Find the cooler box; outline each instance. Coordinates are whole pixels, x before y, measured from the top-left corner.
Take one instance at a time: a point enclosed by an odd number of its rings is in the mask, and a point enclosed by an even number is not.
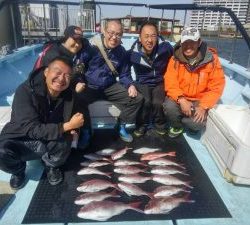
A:
[[[218,105],[218,106],[210,110],[208,116],[206,129],[202,136],[201,141],[207,148],[213,157],[217,164],[221,172],[227,181],[239,184],[250,184],[250,108],[246,106]]]

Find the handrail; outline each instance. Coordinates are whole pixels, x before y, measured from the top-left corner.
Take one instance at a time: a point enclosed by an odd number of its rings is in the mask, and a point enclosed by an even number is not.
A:
[[[93,2],[88,2],[88,4],[101,5],[107,5],[128,6],[136,6],[140,7],[142,6],[154,9],[162,9],[183,10],[199,10],[221,12],[226,12],[231,17],[234,22],[236,26],[238,31],[239,31],[246,42],[248,46],[248,47],[250,51],[250,38],[248,34],[243,26],[235,14],[231,9],[227,8],[218,5],[212,6],[214,5],[206,5],[206,6],[194,4],[154,4],[150,5],[137,3],[133,3],[111,2],[107,2],[91,1]],[[72,5],[78,5],[81,3],[77,2],[60,1],[38,0],[5,0],[0,3],[0,10],[7,4],[20,3],[24,3],[51,4]]]

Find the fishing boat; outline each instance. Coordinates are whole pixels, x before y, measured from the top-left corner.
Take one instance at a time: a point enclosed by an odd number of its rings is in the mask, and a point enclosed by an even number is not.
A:
[[[211,193],[205,188],[193,193],[205,195],[207,199],[214,199],[214,190],[230,214],[218,216],[202,216],[203,205],[206,210],[217,211],[217,205],[212,202],[199,202],[201,207],[193,212],[191,204],[185,206],[179,211],[162,216],[146,217],[138,213],[125,215],[116,220],[105,221],[105,224],[112,225],[119,221],[123,224],[131,224],[135,222],[139,224],[200,225],[234,225],[249,224],[250,203],[250,169],[249,165],[250,155],[250,64],[245,67],[235,63],[231,59],[219,58],[226,74],[226,87],[218,105],[214,109],[210,110],[206,130],[202,134],[190,135],[184,132],[183,139],[192,155],[197,161],[194,167],[190,164],[191,171],[200,170],[213,186]],[[0,224],[19,224],[23,222],[29,224],[44,223],[47,211],[51,211],[54,216],[65,214],[65,218],[48,220],[46,224],[75,224],[103,224],[99,222],[87,221],[72,218],[66,214],[76,209],[67,208],[67,198],[52,209],[50,203],[45,202],[33,210],[31,206],[32,201],[43,201],[51,192],[41,188],[40,181],[42,180],[43,166],[39,160],[28,162],[26,171],[28,180],[24,188],[18,191],[3,195],[3,183],[8,183],[11,175],[0,171],[0,195],[2,199],[9,198],[8,202],[0,210]],[[42,49],[42,39],[39,35],[33,44],[26,42],[25,46],[17,48],[10,52],[3,47],[0,59],[0,131],[10,118],[11,106],[16,87],[26,79]],[[187,16],[187,10],[211,10],[223,13],[228,12],[235,24],[242,38],[246,43],[246,51],[250,52],[250,38],[244,28],[231,10],[217,6],[200,6],[192,4],[173,5],[165,4],[154,5],[101,2],[94,2],[99,7],[103,4],[109,4],[110,8],[114,6],[145,7],[149,10],[157,10],[164,15],[164,10],[173,10],[175,15],[176,10],[183,10]],[[107,133],[114,128],[119,111],[111,102],[99,101],[90,106],[93,128],[99,135],[103,144],[108,137]],[[129,49],[133,42],[138,38],[137,34],[124,33],[122,41],[125,48]],[[7,5],[23,7],[23,1],[1,1],[0,10]],[[70,6],[81,8],[82,4],[63,1],[60,5],[69,9]],[[31,222],[24,220],[27,213],[31,215],[36,214],[36,219]],[[25,1],[25,4],[32,3],[49,4],[51,1]],[[89,37],[94,36],[93,23],[89,32],[84,32],[85,36]],[[154,136],[151,142],[144,143],[155,143],[155,146],[142,146],[145,147],[156,147],[157,143],[161,141]],[[26,41],[33,29],[26,29]],[[71,189],[65,182],[60,188]],[[53,194],[60,193],[61,189],[53,189]],[[52,31],[55,37],[60,31],[59,29]],[[199,179],[198,175],[190,173],[194,179]],[[127,127],[133,129],[134,125],[132,124]],[[56,0],[52,4],[59,4]],[[34,195],[38,191],[40,195]],[[196,185],[200,180],[196,180]],[[37,219],[40,215],[41,220]]]

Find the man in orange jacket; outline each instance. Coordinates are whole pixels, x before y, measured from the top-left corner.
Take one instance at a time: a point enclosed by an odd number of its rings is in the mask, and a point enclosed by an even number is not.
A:
[[[218,58],[216,51],[212,48],[208,48],[206,43],[200,39],[200,33],[196,28],[188,27],[183,30],[181,34],[181,39],[174,48],[174,54],[171,58],[164,76],[165,90],[167,96],[163,104],[164,112],[170,123],[170,128],[168,133],[169,137],[177,137],[182,133],[185,127],[192,132],[196,132],[205,127],[206,121],[207,113],[210,108],[213,108],[221,96],[225,85],[225,79],[223,70]]]

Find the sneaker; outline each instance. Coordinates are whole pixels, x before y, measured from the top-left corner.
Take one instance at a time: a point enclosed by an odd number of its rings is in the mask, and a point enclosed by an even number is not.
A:
[[[21,173],[14,175],[16,174],[12,174],[10,180],[10,187],[15,190],[21,189],[24,186],[25,182],[25,172],[21,172]]]
[[[177,137],[183,133],[184,129],[182,128],[178,128],[170,127],[169,132],[168,130],[168,135],[170,138],[174,138]]]
[[[133,134],[137,137],[140,137],[144,135],[146,131],[146,127],[144,126],[139,127],[138,129],[134,130]]]
[[[199,133],[199,130],[188,129],[188,134],[193,135],[195,135]]]
[[[58,168],[48,167],[46,168],[47,172],[47,178],[50,184],[52,185],[56,185],[62,182],[63,180],[63,175],[60,169]]]
[[[126,128],[125,130],[125,125],[123,124],[120,125],[119,134],[121,139],[126,142],[132,142],[133,140],[133,138],[131,134],[127,133]]]
[[[166,129],[162,129],[156,128],[155,131],[158,135],[162,135],[162,136],[166,134],[167,132],[167,130]]]

